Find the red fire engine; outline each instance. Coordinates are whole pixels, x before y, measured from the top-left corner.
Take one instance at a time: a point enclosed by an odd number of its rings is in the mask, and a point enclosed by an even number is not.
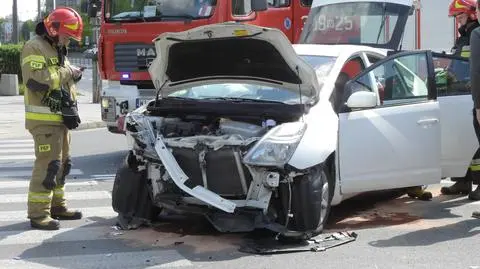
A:
[[[98,68],[102,79],[109,82],[102,88],[102,118],[107,124],[110,131],[115,132],[122,132],[123,118],[126,114],[150,99],[156,94],[147,69],[150,62],[155,58],[156,54],[152,40],[160,34],[169,31],[182,31],[204,25],[231,21],[252,24],[281,29],[293,43],[297,42],[311,6],[312,0],[99,0],[90,0],[89,10],[90,16],[98,16],[101,22],[98,43]]]

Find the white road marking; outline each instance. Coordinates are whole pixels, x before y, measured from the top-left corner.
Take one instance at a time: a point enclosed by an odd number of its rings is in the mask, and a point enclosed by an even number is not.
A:
[[[68,192],[68,190],[65,194],[67,200],[88,200],[107,199],[111,199],[111,194],[107,191],[97,191],[75,192]],[[3,194],[1,195],[0,204],[13,203],[23,203],[27,202],[27,193],[23,193],[25,194]]]
[[[150,251],[121,252],[106,254],[98,254],[80,255],[48,257],[32,258],[24,260],[8,259],[0,260],[0,268],[31,269],[31,268],[40,269],[73,268],[77,269],[104,268],[137,268],[154,269],[193,266],[191,262],[174,250],[154,250]]]
[[[6,181],[1,181],[0,179],[0,189],[15,188],[28,188],[29,184],[29,180]],[[66,183],[66,188],[68,193],[68,188],[72,186],[78,187],[81,186],[87,186],[98,185],[98,181],[78,181],[71,180],[71,181]]]
[[[71,208],[74,210],[78,210],[82,211],[84,218],[93,217],[114,218],[119,214],[115,213],[110,205],[106,207],[99,207],[77,208]],[[22,210],[18,211],[0,211],[0,222],[13,222],[28,221],[27,216],[27,210]]]

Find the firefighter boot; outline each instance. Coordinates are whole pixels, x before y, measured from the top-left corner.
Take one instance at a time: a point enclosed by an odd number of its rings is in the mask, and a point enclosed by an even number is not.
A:
[[[441,189],[441,193],[445,195],[449,195],[464,194],[466,195],[470,193],[472,189],[472,186],[471,181],[465,180],[460,180],[456,182],[452,186],[446,187],[442,187]]]
[[[77,220],[82,218],[82,213],[79,211],[75,211],[69,210],[65,207],[57,206],[58,207],[53,207],[51,208],[51,212],[52,218],[58,219],[61,220]]]
[[[467,197],[471,200],[480,200],[480,185],[478,185],[476,189],[474,191],[470,192],[469,196]]]
[[[60,224],[58,220],[52,219],[51,217],[47,216],[48,217],[32,218],[30,221],[31,227],[34,228],[42,230],[57,230],[60,228]]]
[[[431,192],[425,191],[424,192],[424,188],[421,186],[417,186],[415,187],[411,187],[407,189],[407,192],[408,196],[412,198],[416,198],[420,200],[427,201],[431,200],[433,196]]]

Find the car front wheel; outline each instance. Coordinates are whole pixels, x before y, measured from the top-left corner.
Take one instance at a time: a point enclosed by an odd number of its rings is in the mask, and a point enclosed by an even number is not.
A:
[[[317,235],[322,232],[328,218],[330,211],[334,183],[332,173],[327,165],[319,165],[312,168],[305,174],[294,179],[290,186],[291,192],[291,213],[294,217],[289,219],[288,230],[299,231],[299,233],[287,233],[282,236],[294,239],[308,239]]]

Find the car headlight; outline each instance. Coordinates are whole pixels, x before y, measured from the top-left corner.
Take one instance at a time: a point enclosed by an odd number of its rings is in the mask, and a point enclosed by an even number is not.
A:
[[[289,161],[296,149],[307,127],[306,123],[300,122],[295,122],[293,123],[286,123],[278,126],[269,131],[246,155],[242,161],[246,164],[260,166],[274,166],[281,167]]]

